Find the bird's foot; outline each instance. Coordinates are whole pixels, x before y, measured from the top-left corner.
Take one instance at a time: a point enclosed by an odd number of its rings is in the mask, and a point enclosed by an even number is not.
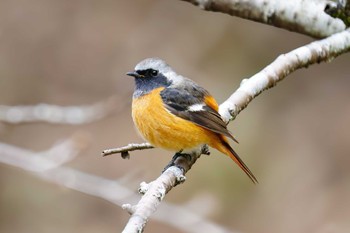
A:
[[[168,169],[169,167],[174,166],[178,167],[180,169],[184,172],[186,172],[186,169],[182,166],[181,165],[183,160],[190,161],[192,160],[192,156],[190,154],[182,153],[181,152],[183,151],[180,151],[176,153],[175,154],[171,160],[163,170],[162,173]]]

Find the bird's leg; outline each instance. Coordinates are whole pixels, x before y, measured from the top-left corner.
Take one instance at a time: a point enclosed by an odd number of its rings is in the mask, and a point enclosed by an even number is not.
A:
[[[167,165],[162,172],[163,173],[167,170],[175,167],[181,170],[181,173],[176,175],[176,182],[175,186],[182,183],[186,180],[186,177],[184,175],[189,169],[192,166],[188,164],[190,164],[193,162],[192,155],[187,153],[182,153],[182,150],[175,154],[171,160]]]
[[[175,154],[171,160],[167,165],[162,172],[163,173],[169,168],[173,166],[174,166],[180,169],[183,173],[182,178],[179,182],[180,183],[184,182],[184,175],[192,166],[195,162],[200,156],[202,154],[208,155],[210,154],[208,145],[203,145],[200,150],[195,151],[187,153],[181,153],[184,151],[182,150],[176,153]]]

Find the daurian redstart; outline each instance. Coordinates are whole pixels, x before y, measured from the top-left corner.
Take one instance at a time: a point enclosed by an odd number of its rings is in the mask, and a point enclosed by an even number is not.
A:
[[[227,128],[225,123],[218,112],[218,105],[215,99],[210,95],[208,91],[191,80],[182,76],[177,74],[173,69],[162,60],[157,58],[148,58],[137,64],[134,71],[126,74],[135,78],[135,90],[133,95],[132,110],[132,116],[135,124],[142,137],[156,147],[178,152],[181,151],[194,149],[206,144],[229,156],[248,176],[255,184],[257,180],[251,171],[229,144],[227,138],[230,138],[237,142]]]

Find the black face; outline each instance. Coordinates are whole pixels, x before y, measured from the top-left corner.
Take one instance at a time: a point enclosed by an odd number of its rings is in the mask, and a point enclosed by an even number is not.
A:
[[[127,73],[127,75],[135,77],[135,88],[134,97],[138,97],[148,93],[157,88],[162,87],[166,87],[170,85],[171,83],[166,77],[157,70],[153,69],[149,68],[151,69],[141,70],[135,70],[137,71]]]
[[[155,77],[157,76],[159,72],[156,70],[152,69],[149,69],[145,70],[138,70],[135,72],[141,76],[146,77],[144,78],[151,77]]]
[[[157,76],[159,72],[156,70],[152,69],[148,69],[146,70],[137,70],[133,72],[128,72],[127,75],[132,76],[136,78],[150,78],[155,77]]]

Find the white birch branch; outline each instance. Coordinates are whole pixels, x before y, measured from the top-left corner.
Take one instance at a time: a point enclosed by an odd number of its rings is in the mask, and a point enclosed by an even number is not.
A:
[[[219,111],[225,121],[228,122],[234,118],[241,111],[257,96],[262,92],[274,86],[288,75],[298,69],[307,67],[316,63],[332,61],[337,56],[350,50],[350,31],[346,30],[319,41],[316,41],[280,56],[273,62],[260,72],[248,79],[243,80],[240,87],[223,103],[220,106]],[[189,159],[185,156],[176,156],[157,180],[150,182],[149,188],[145,189],[141,188],[145,194],[135,206],[127,205],[127,209],[132,215],[125,227],[123,233],[131,233],[142,232],[151,214],[155,212],[158,206],[163,199],[165,194],[178,184],[180,179],[183,183],[185,173],[190,169],[202,152],[194,152]]]
[[[296,49],[288,53],[280,55],[277,59],[261,71],[250,78],[242,81],[240,86],[225,102],[220,105],[219,112],[226,122],[235,118],[236,115],[245,108],[246,108],[249,103],[262,92],[276,85],[280,81],[282,80],[291,73],[299,69],[308,67],[311,65],[322,62],[330,62],[336,57],[344,53],[349,52],[350,48],[350,31],[349,29],[333,35],[325,39],[313,42],[309,44]]]
[[[294,0],[290,1],[286,0],[183,0],[191,3],[199,7],[204,10],[224,13],[250,20],[286,29],[292,31],[318,38],[326,37],[338,32],[345,30],[346,26],[342,20],[333,18],[324,11],[328,3],[329,4],[335,4],[327,0]]]
[[[135,205],[125,204],[124,207],[131,215],[131,216],[122,233],[130,233],[143,232],[147,222],[150,217],[157,209],[163,199],[168,192],[178,184],[182,183],[186,180],[184,174],[189,170],[202,153],[202,151],[197,151],[190,155],[176,154],[165,170],[163,172],[157,179],[148,184],[144,182],[140,185],[139,193],[144,194],[139,202]],[[208,147],[204,147],[203,153],[206,153]]]

